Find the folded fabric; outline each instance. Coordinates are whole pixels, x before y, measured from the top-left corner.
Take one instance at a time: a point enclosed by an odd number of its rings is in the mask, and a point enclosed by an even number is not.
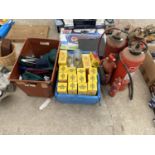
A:
[[[40,76],[26,71],[26,72],[22,74],[22,80],[29,80],[42,81],[45,79]]]
[[[56,54],[57,50],[56,49],[52,49],[51,51],[43,55],[39,58],[38,58],[34,56],[30,57],[32,56],[21,56],[20,59],[19,63],[24,66],[31,67],[39,68],[42,67],[40,68],[49,67],[53,67],[53,66],[55,62]]]
[[[39,59],[36,63],[36,67],[38,68],[39,67],[53,67],[55,62],[56,54],[57,50],[56,49],[52,49],[51,51],[46,54],[42,56],[41,55],[40,61]]]
[[[39,57],[40,58],[33,56],[35,55],[29,56],[21,56],[19,62],[19,67],[20,73],[22,77],[23,80],[37,80],[35,81],[42,80],[40,81],[50,79],[54,66],[56,55],[57,50],[56,49],[52,49],[47,53]]]
[[[21,73],[25,72],[26,71],[36,74],[51,74],[53,70],[53,68],[43,68],[39,69],[35,68],[30,68],[22,66],[20,66],[20,69]]]
[[[39,59],[40,60],[36,61],[35,68],[43,68],[51,66],[50,65],[48,58],[46,59],[41,59],[43,58]]]
[[[49,60],[52,61],[50,62],[54,64],[55,63],[56,53],[57,55],[57,50],[56,49],[52,49],[49,53]]]

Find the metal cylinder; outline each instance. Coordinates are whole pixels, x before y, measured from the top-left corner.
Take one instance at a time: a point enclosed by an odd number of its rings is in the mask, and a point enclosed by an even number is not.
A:
[[[105,57],[106,57],[111,53],[119,54],[119,52],[127,46],[127,35],[124,33],[118,30],[113,30],[113,33],[111,35],[107,35],[106,40],[105,53]]]
[[[117,62],[117,68],[114,73],[112,77],[112,81],[110,82],[114,82],[115,79],[119,77],[123,79],[126,79],[127,72],[124,66],[125,64],[127,67],[129,72],[132,73],[136,71],[140,66],[143,62],[145,58],[145,55],[140,46],[139,47],[137,43],[136,45],[133,46],[135,47],[129,48],[131,47],[126,47],[121,53],[120,51],[119,57],[120,57],[118,61]]]

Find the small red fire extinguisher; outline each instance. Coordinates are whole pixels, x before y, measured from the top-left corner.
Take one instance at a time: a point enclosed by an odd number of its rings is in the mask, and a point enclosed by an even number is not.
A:
[[[122,82],[121,81],[121,86],[118,88],[121,90],[123,90],[128,83],[130,82],[131,85],[130,90],[130,99],[134,98],[133,97],[133,84],[132,80],[131,73],[134,73],[139,67],[143,62],[145,58],[145,53],[146,53],[148,49],[147,44],[143,41],[136,41],[134,42],[133,42],[127,47],[122,51],[120,52],[118,61],[117,62],[117,67],[112,76],[111,81],[111,86],[115,83],[116,79],[121,78]],[[109,91],[113,91],[112,89]],[[112,92],[108,93],[111,94],[111,93]]]
[[[109,53],[109,56],[101,60],[100,66],[101,66],[104,71],[105,75],[105,80],[103,84],[108,84],[110,81],[113,71],[116,67],[116,60],[115,55],[111,53],[110,55]]]

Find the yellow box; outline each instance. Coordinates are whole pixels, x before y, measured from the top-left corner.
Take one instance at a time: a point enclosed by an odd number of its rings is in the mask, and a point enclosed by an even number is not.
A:
[[[78,83],[85,83],[86,81],[86,76],[83,74],[79,74],[77,75],[78,81]]]
[[[68,67],[68,74],[76,74],[76,68],[74,67]]]
[[[78,83],[78,94],[85,94],[86,96],[87,92],[87,83]]]
[[[97,75],[95,74],[88,74],[88,82],[95,83],[97,83]]]
[[[60,50],[59,55],[58,64],[61,65],[67,65],[67,50]]]
[[[97,83],[93,82],[95,83],[88,82],[88,94],[91,95],[96,95],[97,91]]]
[[[93,67],[89,68],[89,74],[97,75],[98,71],[97,73],[97,68]]]
[[[83,67],[87,69],[91,67],[91,63],[90,56],[89,54],[82,54],[82,59]]]
[[[77,68],[77,74],[82,74],[86,75],[86,69],[84,68]]]
[[[75,82],[72,82],[68,83],[68,94],[77,94],[77,83]]]
[[[61,82],[67,82],[67,73],[63,73],[59,72],[58,77],[58,81]]]
[[[68,71],[68,67],[65,65],[60,65],[59,68],[59,72],[62,73],[67,73]]]
[[[67,94],[67,83],[58,82],[57,89],[58,93]]]
[[[100,61],[98,57],[99,56],[97,56],[91,52],[90,52],[91,66],[94,67],[99,67]]]
[[[77,76],[74,72],[73,74],[68,74],[68,82],[77,82]]]

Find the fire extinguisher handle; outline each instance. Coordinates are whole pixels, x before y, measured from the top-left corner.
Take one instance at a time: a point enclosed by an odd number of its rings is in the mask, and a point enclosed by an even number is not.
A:
[[[148,45],[146,44],[147,43],[141,40],[140,42],[146,47],[143,49],[144,54],[145,53],[148,51]]]
[[[143,41],[141,40],[139,41],[134,41],[129,44],[129,48],[132,50],[130,52],[135,55],[138,55],[142,53],[147,53],[148,49],[148,45]],[[144,48],[140,51],[136,51],[136,47],[137,49],[140,48],[140,45],[144,45],[145,46],[141,48]]]

